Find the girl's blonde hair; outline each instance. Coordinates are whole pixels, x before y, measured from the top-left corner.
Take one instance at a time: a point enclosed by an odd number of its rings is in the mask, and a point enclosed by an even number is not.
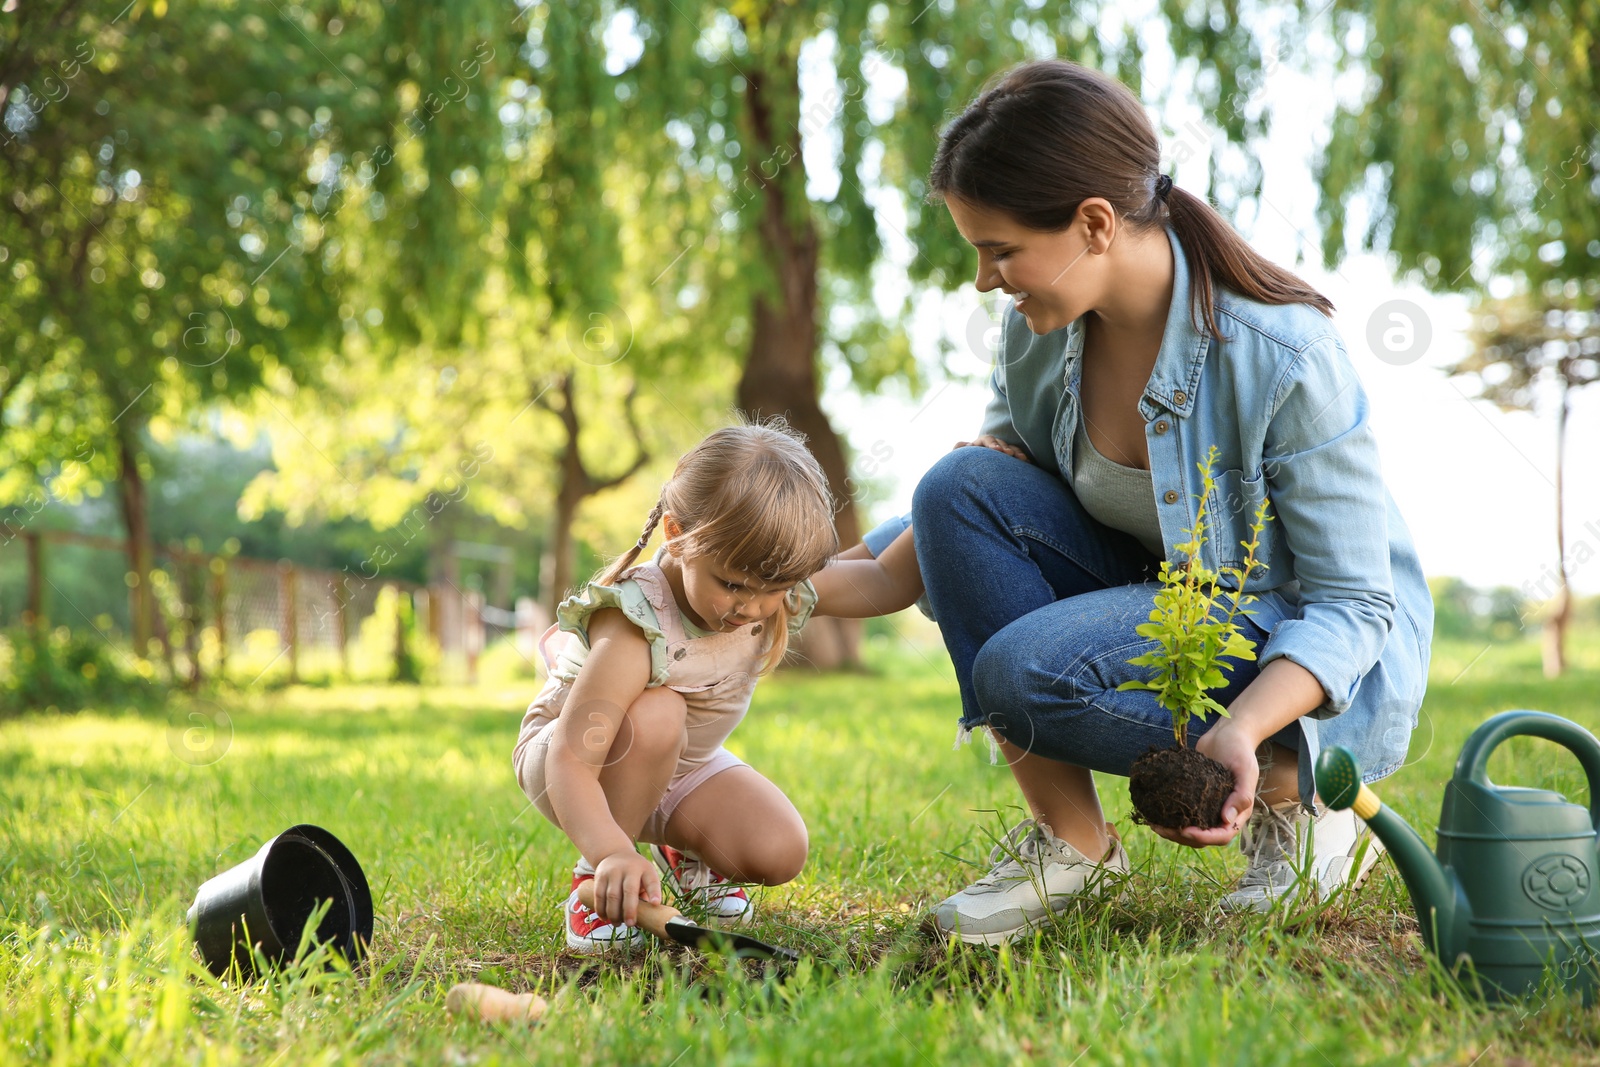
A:
[[[743,422],[713,432],[681,458],[649,516],[638,541],[595,580],[611,586],[633,565],[665,513],[670,513],[683,529],[676,541],[686,554],[707,555],[728,569],[749,574],[770,585],[791,586],[819,571],[838,551],[833,502],[823,470],[806,447],[804,436],[777,417],[758,423]],[[776,667],[787,651],[790,614],[786,597],[770,624],[771,640],[761,668],[764,674]]]

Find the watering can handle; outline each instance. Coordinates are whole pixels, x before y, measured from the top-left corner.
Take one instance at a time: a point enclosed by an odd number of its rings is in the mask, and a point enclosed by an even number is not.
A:
[[[1468,779],[1485,786],[1489,785],[1486,770],[1489,757],[1501,743],[1515,736],[1532,736],[1552,741],[1566,748],[1576,756],[1583,768],[1589,782],[1591,823],[1600,831],[1600,741],[1587,730],[1571,721],[1549,713],[1526,710],[1512,710],[1495,715],[1478,727],[1469,738],[1458,758],[1454,775],[1459,779]]]

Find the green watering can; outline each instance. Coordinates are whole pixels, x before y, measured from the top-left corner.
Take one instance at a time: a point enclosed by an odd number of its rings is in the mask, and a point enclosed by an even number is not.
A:
[[[1518,997],[1537,990],[1547,967],[1553,969],[1562,986],[1592,1001],[1600,976],[1600,858],[1597,854],[1597,828],[1600,824],[1600,744],[1590,732],[1564,718],[1541,712],[1515,709],[1489,718],[1468,739],[1445,791],[1439,823],[1437,858],[1409,825],[1389,809],[1363,783],[1353,755],[1339,746],[1323,750],[1315,766],[1319,796],[1334,809],[1354,808],[1391,853],[1409,891],[1426,947],[1449,967],[1469,961],[1490,1000]],[[1550,739],[1576,755],[1590,782],[1590,805],[1586,810],[1553,791],[1494,785],[1485,773],[1492,750],[1515,735]]]

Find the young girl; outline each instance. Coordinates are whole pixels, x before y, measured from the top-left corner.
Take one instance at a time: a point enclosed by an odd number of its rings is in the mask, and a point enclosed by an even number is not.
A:
[[[807,830],[798,812],[779,788],[722,746],[748,709],[757,679],[782,661],[789,641],[813,613],[855,618],[891,613],[913,604],[923,593],[909,530],[872,559],[835,560],[834,506],[824,475],[798,435],[775,422],[718,429],[680,460],[634,546],[579,593],[564,601],[543,643],[550,679],[524,717],[513,760],[519,784],[538,810],[566,833],[581,853],[565,907],[568,947],[586,953],[635,942],[638,900],[661,901],[661,875],[724,921],[743,921],[750,913],[749,897],[733,883],[781,884],[797,876],[807,856]],[[667,538],[653,560],[633,566],[659,522]],[[596,910],[579,902],[578,885],[593,878]],[[654,864],[635,850],[639,841],[649,843]]]

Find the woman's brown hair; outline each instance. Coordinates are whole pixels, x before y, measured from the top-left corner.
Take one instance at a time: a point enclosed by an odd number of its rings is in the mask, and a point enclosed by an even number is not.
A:
[[[742,423],[714,431],[680,459],[635,544],[594,579],[600,584],[613,585],[630,569],[664,515],[669,512],[683,529],[676,542],[688,553],[708,555],[726,568],[754,576],[771,586],[790,586],[810,577],[838,553],[838,543],[833,523],[834,505],[825,475],[805,444],[805,438],[778,417],[758,424]],[[763,674],[777,666],[787,652],[789,613],[786,597],[768,627],[772,636],[762,666]]]
[[[1219,284],[1246,298],[1268,304],[1306,303],[1331,316],[1333,303],[1297,276],[1257,254],[1207,201],[1174,186],[1160,196],[1160,144],[1139,99],[1118,80],[1067,60],[1045,59],[1025,63],[999,75],[943,133],[931,170],[929,201],[938,202],[950,196],[1006,214],[1030,229],[1053,233],[1067,229],[1084,199],[1101,196],[1138,232],[1169,221],[1192,267],[1191,311],[1196,327],[1220,338],[1215,316],[1214,287]]]

